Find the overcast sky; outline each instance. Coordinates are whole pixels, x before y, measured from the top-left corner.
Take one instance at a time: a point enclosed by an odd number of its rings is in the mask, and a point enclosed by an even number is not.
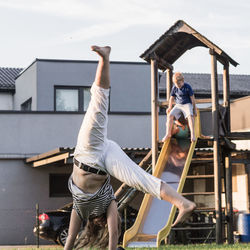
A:
[[[249,64],[250,48],[250,1],[246,0],[138,0],[0,0],[0,27],[1,32],[0,39],[0,67],[26,67],[37,58],[54,59],[98,60],[96,56],[89,49],[92,44],[112,46],[111,61],[143,61],[139,56],[178,20],[182,19],[203,35],[213,42],[241,65],[230,67],[230,73],[237,74],[250,74]],[[186,72],[193,72],[206,73],[210,72],[210,57],[207,48],[196,48],[187,52],[174,65],[175,70]],[[218,68],[219,74],[221,69],[220,64]]]

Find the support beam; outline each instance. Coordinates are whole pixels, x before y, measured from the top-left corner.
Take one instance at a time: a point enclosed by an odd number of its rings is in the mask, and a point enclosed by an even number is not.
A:
[[[156,53],[152,53],[150,56],[151,60],[154,59],[152,60],[156,60],[157,64],[157,70],[158,68],[163,70],[166,71],[164,70],[169,69],[173,70],[173,65],[169,63],[161,57],[159,57]]]
[[[166,72],[166,101],[168,102],[169,100],[172,87],[172,71],[171,69],[167,69]]]
[[[151,59],[151,115],[152,135],[152,167],[153,171],[154,171],[158,155],[158,141],[159,137],[158,128],[158,118],[159,120],[158,113],[158,69],[157,62],[155,59]]]
[[[56,156],[41,160],[33,162],[32,166],[34,167],[38,167],[43,166],[56,162],[63,160],[64,160],[69,157],[69,152],[65,153],[64,153]]]
[[[222,244],[222,218],[221,197],[221,177],[220,156],[219,133],[219,118],[218,113],[219,111],[218,106],[219,108],[218,101],[218,86],[217,65],[217,61],[215,52],[212,50],[210,50],[211,58],[211,80],[212,102],[212,122],[214,142],[213,146],[214,160],[214,184],[215,200],[216,222],[216,243],[218,244]]]
[[[232,244],[234,243],[233,226],[233,208],[232,189],[232,173],[231,156],[230,152],[227,151],[225,155],[225,178],[226,186],[225,184],[226,198],[226,207],[227,225],[227,238],[228,244]]]
[[[224,63],[223,74],[223,105],[226,109],[226,114],[225,121],[227,129],[227,135],[230,134],[231,130],[231,127],[230,122],[231,124],[230,117],[230,89],[229,72],[229,63],[225,64]]]

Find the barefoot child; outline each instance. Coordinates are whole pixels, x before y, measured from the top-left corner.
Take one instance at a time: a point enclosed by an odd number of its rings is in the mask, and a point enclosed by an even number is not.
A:
[[[119,145],[107,138],[107,126],[108,118],[107,114],[109,105],[109,95],[110,81],[109,64],[110,47],[104,47],[92,46],[92,50],[100,56],[94,83],[91,88],[91,99],[80,129],[74,155],[74,162],[73,171],[69,181],[69,188],[73,197],[73,208],[71,214],[68,237],[64,248],[65,250],[72,249],[83,219],[88,219],[88,226],[85,232],[84,238],[86,242],[79,247],[90,246],[104,248],[108,246],[109,250],[116,249],[118,241],[118,213],[113,190],[110,184],[110,175],[111,175],[130,186],[161,199],[173,203],[179,210],[179,214],[174,224],[181,222],[196,206],[194,203],[186,199],[163,181],[149,174],[133,162],[122,150]],[[108,233],[101,232],[94,234],[89,232],[88,228],[92,228],[94,223],[95,228],[99,227],[104,229],[108,229]],[[107,246],[97,244],[103,242],[105,236],[107,239]],[[87,238],[91,237],[91,241]],[[103,225],[103,219],[105,220]]]
[[[184,79],[183,75],[179,72],[178,72],[173,75],[173,79],[174,85],[171,91],[171,96],[169,102],[169,106],[167,110],[167,115],[166,134],[163,139],[164,140],[165,140],[170,137],[171,137],[171,132],[173,124],[173,122],[174,116],[177,121],[182,113],[187,120],[188,118],[188,122],[190,130],[191,137],[191,141],[195,141],[196,140],[195,136],[194,125],[194,114],[196,117],[197,113],[197,110],[193,91],[191,87],[188,83],[184,83]],[[176,104],[174,108],[172,110],[173,103],[175,99]]]

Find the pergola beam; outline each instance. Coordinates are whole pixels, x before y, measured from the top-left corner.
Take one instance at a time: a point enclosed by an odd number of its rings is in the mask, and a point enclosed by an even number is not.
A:
[[[32,166],[34,167],[38,167],[43,166],[56,162],[67,159],[69,156],[69,152],[68,152],[66,153],[65,153],[52,157],[38,161],[33,162]]]

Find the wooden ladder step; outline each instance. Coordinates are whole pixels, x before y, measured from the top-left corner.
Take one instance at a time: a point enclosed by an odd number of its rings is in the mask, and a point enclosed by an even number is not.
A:
[[[215,210],[215,208],[209,207],[199,207],[195,209],[194,212],[214,212]]]
[[[211,226],[213,227],[182,227],[172,228],[171,230],[179,231],[183,230],[181,231],[185,231],[190,230],[188,231],[193,230],[211,230],[215,229],[215,226]]]
[[[213,195],[216,193],[214,192],[192,192],[188,193],[182,193],[183,196],[187,196],[200,195]]]
[[[184,223],[188,226],[202,226],[200,225],[204,226],[205,225],[209,226],[213,226],[216,224],[212,222],[186,222]]]
[[[189,175],[185,177],[188,179],[203,179],[210,178],[214,178],[214,175]]]

